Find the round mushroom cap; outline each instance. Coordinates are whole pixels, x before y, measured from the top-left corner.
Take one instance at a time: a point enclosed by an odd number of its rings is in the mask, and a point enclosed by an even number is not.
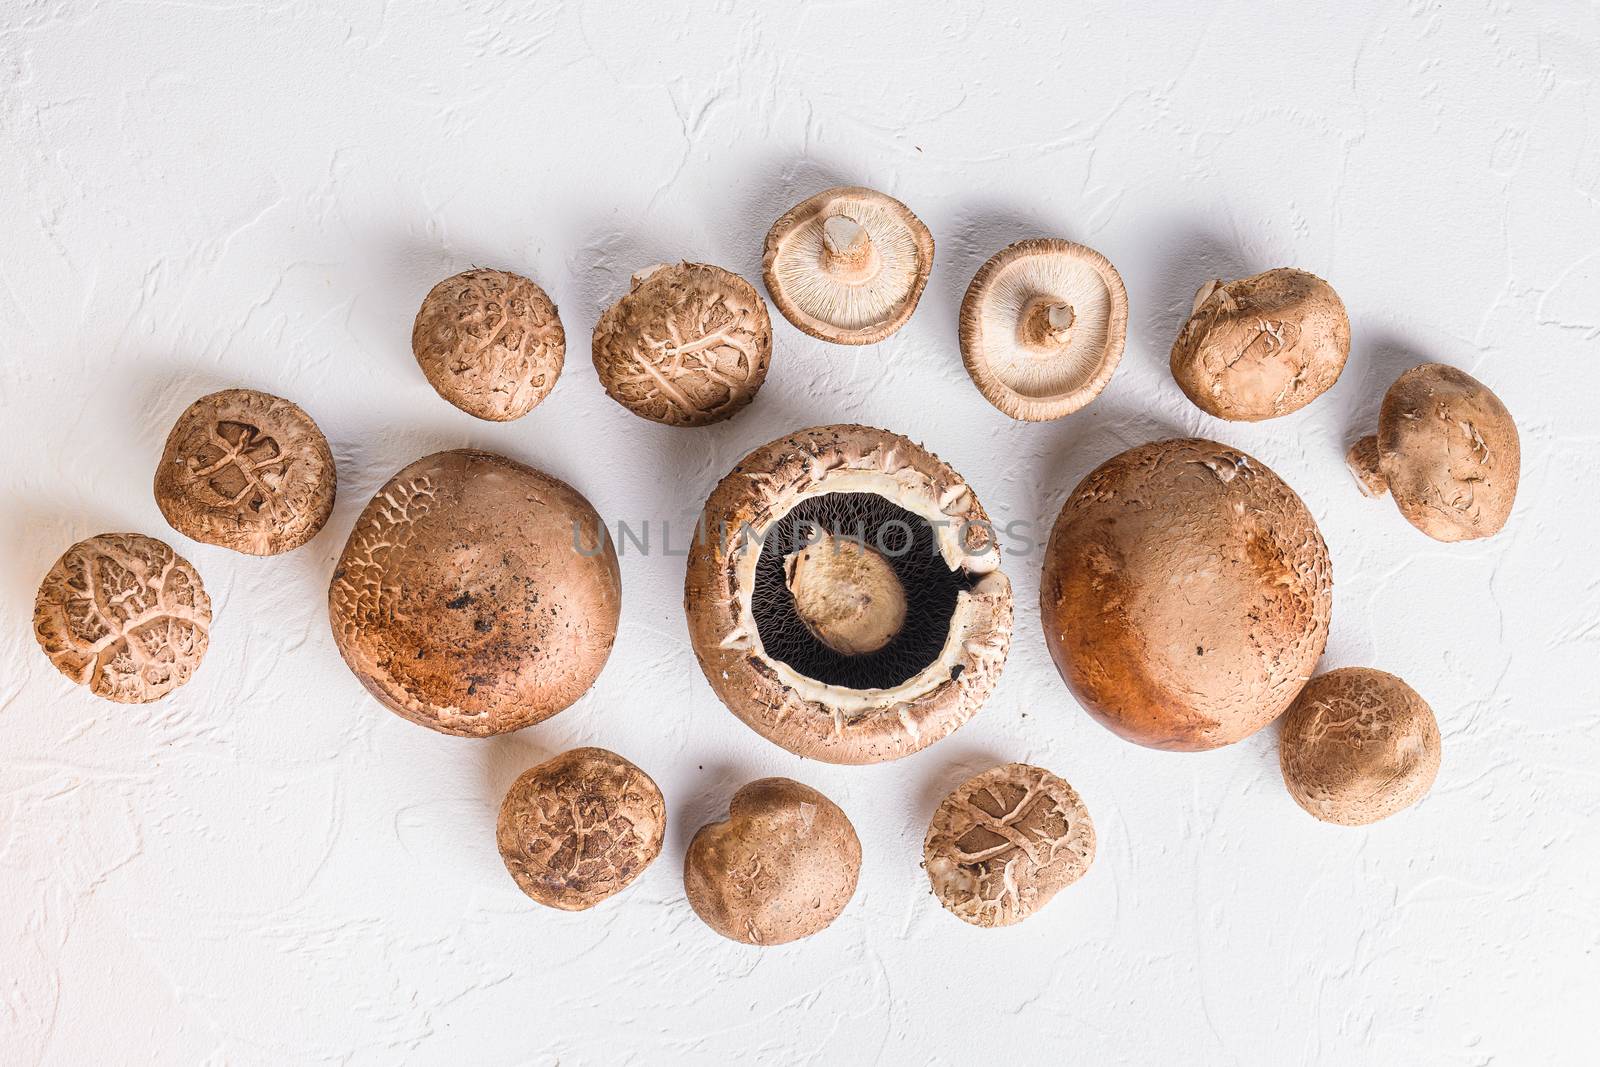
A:
[[[1289,793],[1302,808],[1322,821],[1345,825],[1365,825],[1384,819],[1415,803],[1430,791],[1441,760],[1441,736],[1433,710],[1419,695],[1397,676],[1369,668],[1344,668],[1318,676],[1306,685],[1284,718],[1279,747],[1281,769]]]
[[[595,368],[608,395],[638,416],[670,426],[704,426],[729,418],[751,402],[767,376],[772,343],[771,325],[765,304],[756,289],[737,275],[714,265],[684,262],[652,267],[633,276],[631,289],[604,313],[595,326],[592,351]]]
[[[1001,568],[998,539],[974,493],[953,469],[905,437],[870,427],[837,424],[801,430],[771,442],[746,456],[710,495],[690,550],[685,581],[685,608],[694,650],[711,688],[735,715],[766,738],[796,754],[833,763],[863,764],[900,758],[936,742],[975,715],[999,679],[1009,648],[1012,625],[1011,585]],[[828,545],[849,545],[834,555]]]
[[[379,490],[358,519],[336,567],[329,592],[330,619],[336,643],[349,668],[382,703],[405,718],[438,731],[463,736],[485,736],[519,729],[550,717],[576,701],[595,681],[611,650],[620,614],[621,588],[616,554],[599,516],[579,492],[551,476],[501,456],[482,451],[458,450],[427,456],[404,468]]]
[[[413,353],[425,376],[441,397],[468,414],[489,421],[507,421],[523,417],[551,392],[564,365],[564,332],[556,307],[538,284],[511,272],[479,268],[456,274],[436,284],[423,300],[415,320],[412,337]]]
[[[1178,385],[1195,405],[1215,417],[1236,421],[1257,421],[1289,414],[1305,406],[1336,384],[1350,351],[1350,325],[1344,305],[1332,287],[1320,277],[1294,268],[1278,268],[1238,280],[1208,282],[1197,294],[1192,315],[1177,336],[1170,357],[1171,370]]]
[[[1041,612],[1047,644],[1064,679],[1084,708],[1121,737],[1151,747],[1180,750],[1210,749],[1242,740],[1283,713],[1304,685],[1326,645],[1332,601],[1331,563],[1316,522],[1294,491],[1256,458],[1213,441],[1176,438],[1142,445],[1110,459],[1084,478],[1061,509],[1047,548],[1041,586]]]
[[[146,703],[160,699],[189,680],[208,650],[211,604],[195,568],[163,542],[137,533],[106,533],[75,543],[51,566],[37,593],[33,621],[35,636],[52,663],[63,675],[100,697],[120,703]]]
[[[766,288],[783,315],[797,328],[814,337],[838,344],[862,345],[880,342],[901,328],[914,312],[932,267],[934,244],[929,230],[901,201],[864,187],[837,187],[820,192],[790,209],[776,221],[766,236],[763,265]]]
[[[963,299],[960,317],[960,345],[967,372],[983,396],[1005,414],[1017,420],[1048,421],[1075,412],[1097,397],[1111,379],[1124,351],[1128,315],[1127,292],[1119,273],[1103,255],[1087,247],[1061,239],[1030,239],[1013,244],[988,260],[974,276]]]
[[[285,553],[306,543],[322,528],[332,511],[336,493],[336,465],[324,435],[303,409],[285,399],[249,389],[230,389],[200,397],[182,413],[169,434],[154,480],[154,498],[172,528],[194,540],[257,556]]]
[[[583,911],[626,888],[660,853],[666,825],[665,803],[659,788],[645,772],[621,756],[602,748],[588,747],[566,751],[526,771],[513,783],[502,802],[497,823],[497,845],[506,867],[521,890],[537,903],[567,911]]]
[[[1350,462],[1369,496],[1390,492],[1405,519],[1428,536],[1447,543],[1492,536],[1503,528],[1513,508],[1520,478],[1520,440],[1514,420],[1498,397],[1484,384],[1454,367],[1435,363],[1417,366],[1403,373],[1389,389],[1381,407],[1377,437],[1361,439],[1351,451]]]
[[[861,861],[861,846],[851,823],[842,810],[820,792],[790,779],[774,777],[751,782],[734,794],[727,819],[702,826],[691,842],[683,864],[686,896],[697,915],[714,931],[729,939],[757,946],[779,945],[817,933],[835,921],[855,892]]]
[[[1096,841],[1092,820],[1075,790],[1064,780],[1041,768],[1011,762],[973,777],[949,794],[935,812],[924,842],[924,863],[934,894],[945,908],[968,923],[982,927],[1008,926],[1020,922],[1044,906],[1056,893],[1080,879],[1094,860]]]

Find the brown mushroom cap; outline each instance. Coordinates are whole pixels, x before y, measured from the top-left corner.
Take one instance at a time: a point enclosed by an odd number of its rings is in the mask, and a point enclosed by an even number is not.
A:
[[[413,354],[427,379],[444,399],[469,414],[489,421],[507,421],[523,417],[551,392],[564,365],[564,332],[556,307],[538,284],[511,272],[479,268],[456,274],[436,284],[423,300],[415,320],[412,337]]]
[[[1520,440],[1514,420],[1498,397],[1485,385],[1456,368],[1436,363],[1417,366],[1403,373],[1389,389],[1381,407],[1378,434],[1358,440],[1347,460],[1367,495],[1391,494],[1405,519],[1433,539],[1450,542],[1489,537],[1503,528],[1513,508],[1520,478]]]
[[[833,802],[814,789],[789,779],[774,777],[751,782],[734,794],[727,819],[702,826],[691,842],[683,864],[686,896],[697,915],[714,931],[730,939],[757,946],[779,945],[817,933],[835,921],[855,892],[861,861],[861,844],[848,818]]]
[[[1154,442],[1126,451],[1096,468],[1075,488],[1060,513],[1048,544],[1041,586],[1041,612],[1048,646],[1067,685],[1091,714],[1127,740],[1158,748],[1198,751],[1233,743],[1255,732],[1285,710],[1309,677],[1327,642],[1332,596],[1331,563],[1316,522],[1293,490],[1257,459],[1211,440],[1183,439]]]
[[[947,796],[935,813],[925,839],[924,863],[934,894],[945,908],[968,923],[982,927],[1008,926],[1021,921],[1045,905],[1059,891],[1080,879],[1094,860],[1096,841],[1092,820],[1075,790],[1064,780],[1041,768],[1011,762],[972,777]]]
[[[1318,276],[1292,268],[1278,268],[1239,280],[1208,282],[1197,294],[1192,315],[1176,338],[1169,361],[1176,383],[1196,406],[1216,417],[1236,421],[1256,421],[1287,415],[1305,406],[1336,384],[1350,351],[1350,325],[1344,305],[1332,287]]]
[[[169,434],[154,480],[154,495],[161,512],[175,530],[195,540],[253,555],[271,555],[289,551],[307,542],[322,528],[332,511],[336,493],[336,467],[326,439],[310,417],[290,401],[251,389],[229,389],[201,397],[182,413]]]
[[[1119,273],[1103,255],[1082,245],[1059,239],[1030,239],[1013,244],[988,260],[974,276],[963,299],[960,317],[960,345],[967,372],[983,396],[1002,412],[1017,420],[1048,421],[1075,412],[1099,395],[1111,378],[1124,352],[1128,313],[1127,292]]]
[[[208,650],[211,604],[195,568],[161,541],[136,533],[106,533],[75,543],[52,566],[38,589],[33,620],[36,639],[57,669],[74,683],[87,686],[93,694],[119,703],[146,703],[160,699],[189,680]]]
[[[506,867],[521,890],[540,904],[568,911],[584,911],[622,890],[649,866],[661,851],[666,822],[665,804],[659,788],[645,772],[621,756],[602,748],[586,747],[566,751],[522,773],[506,793],[497,820],[497,845]]]
[[[739,276],[714,265],[684,262],[645,269],[632,277],[632,288],[603,314],[595,326],[592,351],[595,368],[608,395],[635,414],[666,425],[691,427],[708,425],[729,418],[750,403],[766,378],[772,345],[771,322],[759,292]]]
[[[782,314],[797,328],[814,337],[837,344],[862,345],[879,342],[899,330],[914,312],[932,267],[934,244],[929,230],[903,203],[885,194],[861,187],[837,187],[820,192],[790,209],[773,224],[766,237],[763,262],[765,287]]]
[[[595,681],[611,649],[619,618],[621,594],[617,558],[599,516],[579,492],[555,478],[499,455],[460,449],[424,457],[398,472],[371,500],[357,521],[335,569],[328,596],[334,638],[347,664],[374,696],[404,718],[442,732],[465,736],[489,736],[540,722],[575,702]]]
[[[997,682],[1009,647],[1012,619],[1010,582],[1000,570],[998,541],[976,496],[952,469],[904,437],[871,427],[842,425],[807,428],[769,443],[743,459],[711,494],[689,556],[684,602],[696,655],[713,690],[740,719],[776,744],[803,756],[834,763],[868,763],[899,758],[937,741],[972,717]],[[785,563],[818,529],[838,538],[858,539],[891,564],[906,601],[899,633],[879,649],[852,654],[852,641],[866,646],[882,621],[882,575],[851,589],[844,569],[835,569],[826,598],[808,581],[798,602]],[[854,592],[876,597],[871,610],[845,628],[827,621],[827,604],[847,604]],[[832,640],[818,640],[817,622],[822,622]]]
[[[1282,775],[1292,797],[1305,810],[1322,821],[1345,825],[1365,825],[1388,817],[1420,800],[1431,789],[1441,762],[1441,737],[1435,715],[1427,703],[1397,676],[1369,668],[1344,668],[1320,675],[1308,683],[1284,717],[1279,748]]]

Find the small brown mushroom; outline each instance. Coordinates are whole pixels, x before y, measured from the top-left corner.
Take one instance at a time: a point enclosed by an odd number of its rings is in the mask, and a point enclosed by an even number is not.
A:
[[[1204,439],[1156,441],[1121,453],[1085,476],[1062,508],[1047,546],[1040,597],[1046,640],[1061,675],[1083,706],[1115,733],[1146,746],[1182,750],[1210,749],[1246,738],[1283,713],[1304,685],[1326,646],[1332,601],[1331,562],[1317,524],[1298,496],[1272,470],[1243,452]]]
[[[488,451],[458,450],[427,456],[402,469],[382,487],[359,516],[334,572],[329,593],[330,618],[336,644],[349,667],[378,700],[404,718],[444,733],[480,737],[518,729],[544,720],[572,704],[594,683],[611,650],[619,618],[621,594],[617,557],[599,516],[579,491],[539,471]]]
[[[1011,585],[1000,567],[998,540],[971,488],[948,466],[906,438],[867,426],[810,427],[771,442],[741,460],[708,499],[686,568],[685,603],[693,646],[709,684],[731,711],[767,739],[809,759],[856,764],[896,759],[937,742],[975,714],[997,681],[1009,648],[1012,623]]]
[[[554,387],[564,364],[564,331],[555,305],[538,285],[524,277],[506,271],[478,268],[451,276],[435,285],[423,300],[413,325],[412,348],[424,375],[442,398],[471,415],[489,421],[510,421],[524,416],[542,401]]]
[[[730,939],[757,946],[779,945],[817,933],[832,923],[850,901],[857,884],[861,860],[860,841],[844,812],[815,789],[785,778],[767,778],[750,783],[734,794],[727,819],[702,826],[691,842],[683,865],[686,896],[697,915],[714,931]]]
[[[137,533],[106,533],[75,543],[53,565],[38,589],[33,618],[35,637],[53,664],[66,677],[100,697],[122,703],[146,703],[160,699],[190,679],[208,649],[212,607],[195,568],[163,542]]]
[[[1302,808],[1322,821],[1345,825],[1365,825],[1384,819],[1415,803],[1429,791],[1439,770],[1442,738],[1432,709],[1415,691],[1395,675],[1368,668],[1344,668],[1318,676],[1308,683],[1284,717],[1279,748],[1281,769],[1289,793]]]
[[[1404,519],[1435,540],[1453,542],[1489,537],[1502,530],[1513,508],[1520,478],[1520,441],[1515,422],[1499,398],[1484,384],[1454,367],[1435,363],[1417,366],[1403,373],[1389,389],[1380,410],[1378,434],[1361,438],[1350,450],[1347,461],[1366,495],[1378,497],[1390,492]]]
[[[1278,268],[1236,281],[1212,280],[1197,292],[1192,315],[1177,336],[1170,357],[1171,370],[1178,385],[1195,405],[1215,417],[1236,421],[1256,421],[1287,415],[1305,406],[1336,384],[1350,351],[1350,325],[1344,305],[1332,287],[1320,277],[1294,268]]]
[[[1127,293],[1119,273],[1103,255],[1082,245],[1059,239],[1030,239],[1013,244],[988,260],[973,277],[961,305],[960,345],[967,372],[983,396],[1002,412],[1017,420],[1044,421],[1060,418],[1084,407],[1105,388],[1121,359],[1125,345],[1128,312]]]
[[[1096,840],[1092,820],[1077,793],[1067,782],[1043,769],[1013,762],[972,777],[950,794],[936,810],[924,842],[924,864],[934,893],[944,907],[963,920],[979,927],[1008,926],[1023,920],[1048,903],[1056,893],[1083,877],[1094,859]]]
[[[336,493],[336,467],[326,439],[310,417],[291,401],[249,389],[231,389],[202,396],[183,412],[169,434],[154,480],[154,495],[161,512],[176,531],[195,540],[258,556],[285,553],[306,543],[322,528],[332,511]]]
[[[540,904],[568,911],[585,911],[625,888],[654,861],[661,849],[666,823],[665,803],[658,787],[646,773],[624,758],[603,748],[587,747],[566,751],[524,772],[507,791],[497,821],[497,845],[507,869],[523,892]]]
[[[632,288],[600,317],[593,334],[593,362],[607,394],[638,416],[671,426],[704,426],[729,418],[751,402],[766,378],[772,345],[771,322],[764,302],[754,287],[737,275],[713,265],[683,262],[673,265],[656,265],[633,275]]]
[[[928,229],[901,201],[863,187],[837,187],[820,192],[790,209],[774,223],[765,240],[763,267],[767,290],[783,315],[797,328],[814,337],[837,344],[864,345],[879,342],[899,330],[914,312],[932,267],[934,244]]]

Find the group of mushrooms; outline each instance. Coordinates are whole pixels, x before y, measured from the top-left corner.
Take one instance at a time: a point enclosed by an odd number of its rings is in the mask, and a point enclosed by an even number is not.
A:
[[[1253,456],[1206,439],[1169,439],[1136,446],[1096,467],[1066,499],[1047,546],[1039,595],[1045,640],[1064,680],[1083,706],[1122,738],[1158,748],[1198,751],[1237,742],[1282,715],[1281,767],[1290,795],[1319,820],[1360,825],[1391,815],[1427,793],[1440,761],[1440,734],[1432,709],[1397,676],[1361,667],[1311,677],[1327,641],[1332,599],[1330,556],[1312,515],[1289,486]],[[954,470],[908,439],[874,427],[834,424],[795,431],[751,452],[712,491],[686,568],[685,607],[692,645],[713,691],[752,729],[799,756],[850,765],[898,759],[940,740],[977,712],[999,679],[1012,637],[1012,597],[996,534],[974,492]],[[592,685],[611,651],[622,605],[618,560],[601,517],[576,488],[485,450],[428,455],[397,472],[360,513],[332,576],[328,605],[334,640],[350,668],[378,701],[411,721],[448,734],[482,738],[538,723],[572,704]],[[1126,287],[1103,255],[1070,241],[1037,238],[1006,247],[976,272],[960,309],[960,352],[975,385],[996,408],[1017,420],[1055,420],[1084,406],[1105,387],[1122,355],[1128,319]],[[284,553],[306,543],[331,515],[335,461],[317,424],[291,401],[234,388],[197,399],[174,425],[155,473],[155,500],[178,534],[256,556]],[[45,576],[34,610],[37,640],[64,675],[111,701],[155,701],[190,678],[206,652],[212,608],[196,570],[159,539],[128,533],[98,535],[70,547]],[[762,295],[737,275],[706,263],[649,267],[595,325],[592,358],[607,393],[638,416],[675,426],[699,426],[727,418],[749,403],[768,372],[773,331]],[[688,847],[683,882],[694,911],[721,935],[752,944],[779,944],[827,927],[853,896],[862,850],[848,817],[826,797],[799,782],[772,777],[746,785]],[[1491,536],[1507,521],[1521,464],[1516,425],[1490,389],[1457,369],[1429,363],[1403,373],[1384,397],[1377,432],[1352,447],[1349,460],[1365,492],[1391,494],[1410,523],[1441,542]],[[1221,419],[1256,421],[1295,412],[1335,384],[1350,352],[1349,318],[1331,286],[1305,271],[1286,268],[1202,287],[1170,354],[1173,377],[1196,406]],[[1089,812],[1069,783],[1041,768],[1011,762],[973,777],[938,805],[924,842],[924,868],[942,905],[980,927],[1015,924],[1085,873],[1096,849]],[[764,278],[771,300],[800,331],[837,344],[872,344],[896,332],[913,314],[933,261],[932,235],[903,203],[854,186],[823,191],[782,215],[765,239]],[[585,910],[627,886],[660,853],[666,822],[663,796],[645,771],[604,748],[575,748],[531,768],[513,783],[498,815],[498,847],[515,882],[538,903]],[[555,305],[530,279],[478,268],[441,281],[424,299],[412,332],[416,361],[442,397],[482,420],[518,419],[548,396],[563,366],[565,336]]]

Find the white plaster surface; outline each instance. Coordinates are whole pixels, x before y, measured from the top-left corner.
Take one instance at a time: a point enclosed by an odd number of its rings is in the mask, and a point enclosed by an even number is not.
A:
[[[1365,1063],[1592,1063],[1600,980],[1600,533],[1600,9],[1593,3],[648,3],[7,0],[0,20],[0,1061],[8,1063]],[[1210,435],[1250,451],[1290,481],[1317,515],[1335,558],[1336,600],[1326,667],[1361,663],[1400,673],[1433,703],[1444,731],[1444,769],[1424,803],[1369,830],[1317,824],[1288,799],[1277,770],[1276,729],[1204,756],[1150,752],[1119,741],[1080,711],[1051,667],[1038,626],[1038,554],[1012,553],[1018,629],[1006,675],[982,714],[946,741],[894,765],[848,769],[800,761],[760,739],[717,703],[686,644],[679,557],[625,555],[623,624],[611,661],[589,696],[548,723],[490,742],[434,735],[379,708],[343,666],[329,636],[324,590],[354,516],[382,480],[422,453],[466,444],[500,451],[574,482],[608,518],[688,525],[715,481],[751,448],[794,427],[833,420],[879,424],[921,440],[968,477],[993,515],[1047,524],[1080,476],[1121,448],[1173,433]],[[690,431],[645,424],[603,396],[586,351],[593,321],[641,265],[681,257],[718,262],[757,282],[763,232],[782,209],[836,181],[875,185],[905,200],[933,229],[938,261],[920,309],[903,332],[875,348],[830,348],[776,318],[773,369],[756,403],[729,423]],[[961,369],[954,318],[967,279],[1000,246],[1037,234],[1090,242],[1121,268],[1132,303],[1127,357],[1098,402],[1056,424],[1013,424],[982,400]],[[323,534],[288,557],[251,559],[176,536],[151,500],[151,472],[172,419],[199,393],[238,384],[288,395],[318,419],[338,456],[340,501]],[[197,565],[216,604],[212,651],[194,682],[160,704],[117,707],[71,687],[36,648],[29,622],[36,583],[70,542],[109,529],[162,536]],[[1340,458],[1400,369],[1429,358],[1455,363],[1493,385],[1523,427],[1523,492],[1508,530],[1487,543],[1436,545],[1354,489]],[[821,936],[765,952],[718,939],[684,903],[680,861],[689,837],[744,781],[785,774],[823,789],[853,817],[866,853],[856,900]],[[1198,284],[1288,263],[1328,277],[1350,307],[1354,353],[1338,387],[1296,416],[1247,427],[1203,417],[1170,381],[1165,355]],[[493,819],[503,789],[526,766],[578,743],[614,747],[657,778],[672,811],[665,853],[626,893],[583,915],[541,910],[519,894],[494,852]],[[971,929],[936,906],[917,863],[935,802],[964,776],[1011,758],[1047,765],[1081,790],[1100,831],[1092,872],[1024,926]],[[409,355],[410,319],[433,281],[475,263],[527,272],[557,300],[571,341],[564,376],[541,408],[508,426],[479,423],[436,398]]]

